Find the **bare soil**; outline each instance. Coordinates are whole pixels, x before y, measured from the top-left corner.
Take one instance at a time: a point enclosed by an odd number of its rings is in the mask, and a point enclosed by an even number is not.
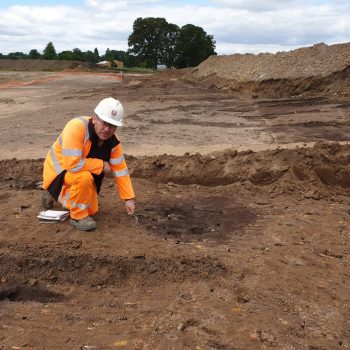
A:
[[[122,82],[119,75],[61,72],[0,72],[1,159],[0,164],[0,349],[192,349],[236,350],[257,349],[286,349],[317,350],[350,348],[350,210],[350,100],[347,96],[317,94],[290,98],[245,98],[200,82],[188,81],[188,71],[176,71],[148,76],[124,74]],[[108,96],[119,98],[125,106],[128,114],[126,126],[118,131],[124,147],[137,195],[137,216],[128,217],[110,178],[105,179],[100,198],[100,211],[96,216],[98,230],[89,233],[77,231],[66,222],[43,224],[35,217],[41,210],[39,183],[45,154],[68,120],[79,115],[90,115],[99,100]]]

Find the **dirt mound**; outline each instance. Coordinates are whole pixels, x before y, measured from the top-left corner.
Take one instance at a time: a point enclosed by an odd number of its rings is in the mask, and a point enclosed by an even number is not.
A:
[[[30,160],[20,161],[14,158],[15,159],[6,160],[1,162],[0,169],[0,182],[4,182],[9,183],[19,188],[36,188],[38,182],[42,176],[42,167],[44,159]]]
[[[322,43],[307,48],[303,48],[288,52],[280,52],[276,54],[262,53],[257,55],[249,54],[238,54],[226,56],[211,56],[192,71],[191,76],[196,79],[220,88],[250,97],[267,97],[274,98],[301,95],[337,94],[350,95],[350,43],[333,45],[329,46]]]
[[[184,185],[193,184],[208,186],[216,186],[249,182],[256,186],[262,186],[274,184],[278,184],[279,189],[289,191],[293,186],[297,188],[302,184],[311,184],[317,187],[328,186],[350,189],[350,145],[343,145],[336,143],[319,142],[312,148],[280,149],[258,152],[229,150],[208,155],[192,154],[187,153],[182,156],[163,155],[138,158],[128,156],[127,160],[133,177],[148,179],[157,182],[166,183],[171,182]],[[36,188],[38,183],[41,179],[43,160],[22,160],[13,159],[0,161],[0,182],[5,182],[19,188],[27,189]]]
[[[133,176],[152,179],[162,182],[172,181],[181,184],[197,184],[209,186],[227,185],[232,183],[248,181],[258,186],[271,184],[288,177],[286,187],[291,180],[321,184],[350,188],[350,170],[348,165],[350,160],[350,146],[331,143],[318,142],[313,148],[280,149],[255,153],[251,151],[238,152],[234,149],[205,156],[197,154],[193,155],[188,154],[178,157],[165,155],[129,161],[133,169]]]
[[[0,69],[5,70],[33,71],[57,70],[72,69],[87,69],[91,68],[91,64],[84,62],[77,61],[59,60],[53,60],[31,59],[0,59]]]

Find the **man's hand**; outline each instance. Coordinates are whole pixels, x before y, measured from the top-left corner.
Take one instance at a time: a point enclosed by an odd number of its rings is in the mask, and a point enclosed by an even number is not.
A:
[[[109,163],[106,161],[104,161],[103,172],[106,173],[110,171],[111,171],[111,169]]]
[[[129,199],[131,200],[126,200],[125,203],[126,210],[128,215],[133,215],[135,211],[135,200],[133,199]]]

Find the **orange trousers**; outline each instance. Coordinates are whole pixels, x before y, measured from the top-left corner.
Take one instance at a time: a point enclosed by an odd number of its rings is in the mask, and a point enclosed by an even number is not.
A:
[[[98,211],[98,197],[93,177],[89,171],[85,171],[75,173],[69,172],[65,173],[64,183],[59,197],[59,201],[62,205],[64,207],[70,210],[70,217],[76,220],[82,219],[90,215],[95,215]]]

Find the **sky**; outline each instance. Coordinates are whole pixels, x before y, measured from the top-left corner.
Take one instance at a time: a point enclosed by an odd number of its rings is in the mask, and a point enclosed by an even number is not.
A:
[[[216,45],[216,51],[220,56],[238,53],[252,53],[288,51],[301,47],[310,46],[322,42],[329,45],[340,43],[350,42],[350,0],[186,0],[174,0],[170,1],[156,0],[6,0],[0,0],[0,53],[6,54],[18,51],[28,53],[32,48],[42,52],[49,41],[53,42],[56,52],[78,48],[84,51],[98,49],[101,56],[108,49],[127,51],[128,47],[127,40],[132,31],[133,23],[137,17],[161,17],[180,27],[187,24],[191,24],[202,27],[208,34],[213,35]]]

